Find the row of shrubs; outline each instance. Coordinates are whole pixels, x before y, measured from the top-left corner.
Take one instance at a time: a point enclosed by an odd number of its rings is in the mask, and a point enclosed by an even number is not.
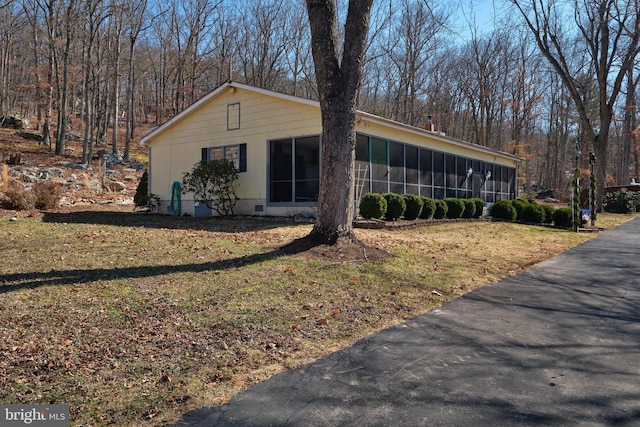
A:
[[[409,194],[400,195],[393,193],[368,193],[363,195],[359,207],[360,215],[366,219],[383,219],[393,221],[402,218],[409,220],[419,219],[466,218],[480,218],[486,205],[484,200],[478,198],[462,199],[455,198],[435,199]],[[537,224],[552,224],[558,227],[571,228],[572,224],[572,212],[570,208],[556,208],[552,206],[538,204],[534,201],[519,199],[511,200],[503,199],[493,204],[488,212],[493,218]]]
[[[410,194],[401,195],[394,193],[367,193],[362,196],[359,208],[360,215],[366,219],[383,219],[393,221],[402,218],[409,220],[419,219],[466,218],[478,218],[482,216],[483,210],[486,205],[485,201],[479,198],[463,199],[454,198],[436,199]]]
[[[537,204],[534,200],[514,199],[515,200],[502,199],[492,205],[490,209],[490,214],[493,218],[537,224],[552,224],[557,227],[566,228],[572,228],[572,212],[571,208],[558,208],[548,205]]]

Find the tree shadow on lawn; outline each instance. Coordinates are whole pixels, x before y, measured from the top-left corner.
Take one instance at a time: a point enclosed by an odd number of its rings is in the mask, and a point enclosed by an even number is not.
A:
[[[48,223],[90,224],[164,229],[181,230],[197,230],[236,233],[237,232],[274,229],[284,226],[297,226],[306,224],[280,219],[261,219],[236,217],[232,219],[227,219],[216,217],[200,217],[180,216],[114,211],[89,211],[55,212],[44,212],[42,221]]]
[[[52,270],[48,272],[12,273],[0,275],[0,294],[51,285],[67,285],[88,283],[102,280],[137,279],[176,273],[200,273],[208,271],[217,271],[240,267],[266,261],[286,255],[281,247],[268,252],[224,260],[177,265],[169,265],[107,268],[63,270]]]
[[[143,278],[175,273],[201,273],[207,271],[217,271],[230,269],[263,262],[283,256],[294,255],[302,255],[308,258],[317,258],[332,262],[379,262],[390,257],[389,253],[376,248],[370,247],[359,242],[345,243],[338,245],[328,245],[307,236],[295,240],[285,245],[266,252],[224,260],[207,262],[175,265],[147,266],[65,270],[52,270],[48,272],[14,273],[0,275],[0,294],[50,285],[66,285],[87,283],[102,280],[130,279]]]

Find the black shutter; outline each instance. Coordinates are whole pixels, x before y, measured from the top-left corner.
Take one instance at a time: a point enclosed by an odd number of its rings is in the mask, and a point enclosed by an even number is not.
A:
[[[239,144],[239,161],[238,172],[243,172],[247,171],[247,145],[248,144],[244,143],[243,144]]]
[[[209,154],[209,148],[202,148],[201,151],[201,160],[204,162],[208,162],[210,161]]]

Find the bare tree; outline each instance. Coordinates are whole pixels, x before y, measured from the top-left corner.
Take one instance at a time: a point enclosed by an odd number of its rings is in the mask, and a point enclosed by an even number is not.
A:
[[[320,99],[323,133],[321,185],[318,198],[317,217],[311,236],[316,237],[320,241],[335,243],[342,237],[353,241],[354,183],[356,97],[360,85],[372,0],[350,0],[346,19],[344,43],[342,50],[338,45],[336,4],[333,0],[306,0],[312,38],[312,50]]]
[[[126,24],[126,29],[128,40],[128,55],[127,64],[128,72],[126,86],[126,125],[125,146],[123,156],[124,161],[129,161],[129,154],[131,139],[133,134],[135,117],[134,111],[135,107],[134,100],[135,68],[136,69],[134,62],[136,43],[146,21],[147,15],[147,0],[137,0],[129,3],[125,10]]]
[[[639,0],[616,1],[612,0],[574,0],[572,4],[574,13],[574,21],[578,30],[577,34],[570,34],[565,22],[561,3],[551,0],[510,0],[516,7],[534,36],[541,53],[545,56],[566,87],[579,115],[583,142],[592,147],[597,155],[598,184],[603,187],[606,180],[609,134],[617,98],[623,86],[625,75],[635,63],[638,52],[640,32]],[[598,114],[594,117],[588,109],[588,98],[578,77],[582,75],[585,68],[593,71],[593,77],[597,85],[598,101]],[[578,46],[583,54],[583,61],[571,56],[572,48]],[[602,206],[603,191],[598,191],[598,205]]]
[[[290,37],[288,25],[286,18],[286,2],[282,0],[255,0],[248,9],[244,5],[239,30],[239,45],[236,52],[240,62],[240,66],[247,84],[264,88],[274,88],[285,78],[286,60],[286,50]]]
[[[627,73],[626,96],[624,110],[624,126],[622,138],[622,154],[620,164],[619,181],[625,184],[629,182],[629,171],[630,167],[633,142],[636,136],[634,132],[637,128],[637,116],[636,93],[636,89],[640,80],[640,76],[634,75],[635,67],[631,67]]]
[[[400,8],[400,15],[390,34],[394,42],[387,53],[391,60],[396,70],[394,74],[398,76],[397,87],[398,95],[394,118],[407,124],[416,125],[425,119],[424,103],[427,94],[426,90],[429,77],[429,67],[438,47],[438,37],[443,30],[450,12],[441,5],[413,0],[403,0],[396,5]]]

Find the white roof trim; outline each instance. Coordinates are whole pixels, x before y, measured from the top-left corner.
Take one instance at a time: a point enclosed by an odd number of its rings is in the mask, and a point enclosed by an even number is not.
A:
[[[204,96],[181,112],[143,137],[139,142],[140,145],[145,145],[158,134],[171,127],[176,123],[182,120],[198,109],[204,104],[224,93],[226,89],[234,87],[272,97],[311,106],[320,109],[320,105],[318,101],[308,99],[284,94],[236,82],[226,82],[208,94]],[[356,115],[362,120],[364,120],[400,130],[407,131],[418,135],[435,139],[449,144],[490,154],[506,157],[519,162],[523,160],[521,157],[465,141],[452,138],[440,133],[430,131],[385,118],[361,111],[356,111]]]

